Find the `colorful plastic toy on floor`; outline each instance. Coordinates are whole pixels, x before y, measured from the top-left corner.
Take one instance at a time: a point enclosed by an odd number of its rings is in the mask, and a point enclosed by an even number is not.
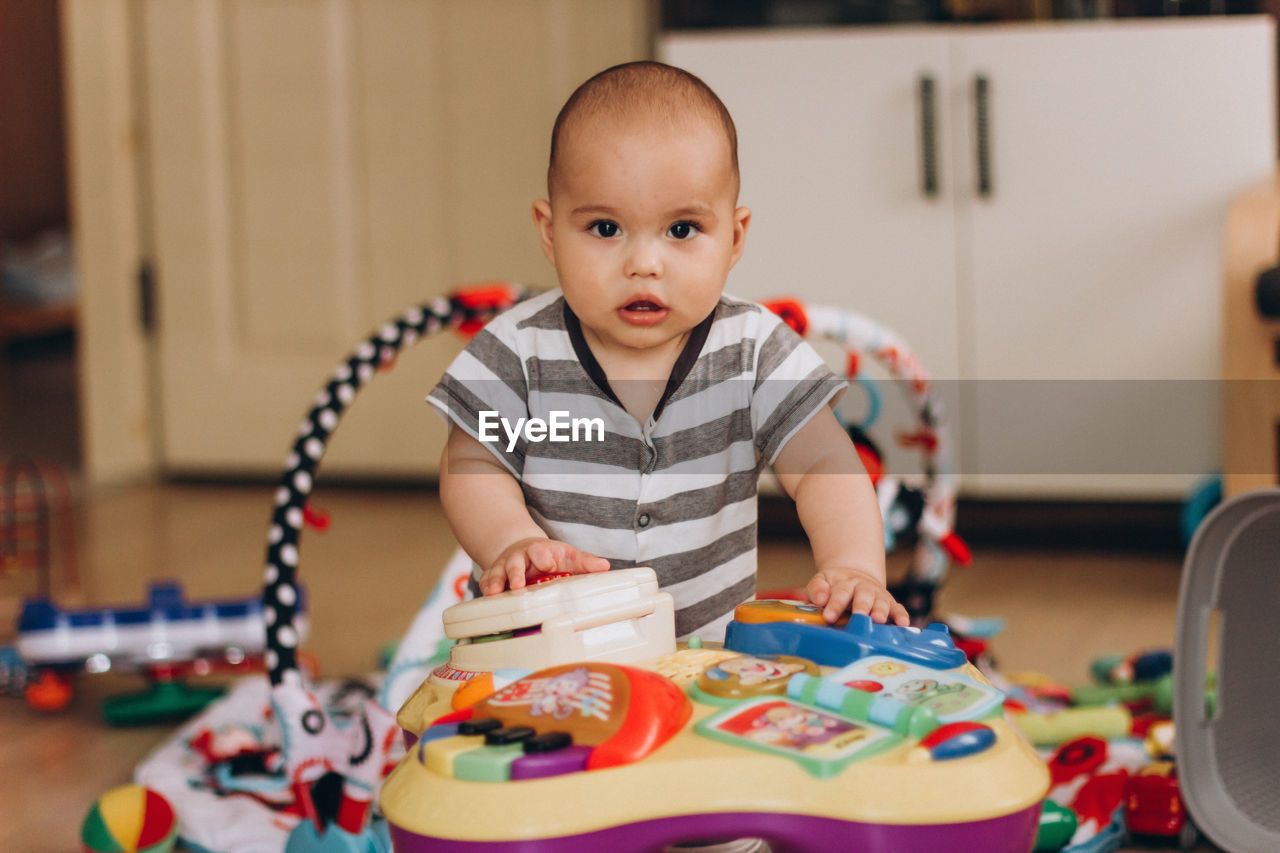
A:
[[[127,607],[64,609],[43,598],[26,601],[20,618],[16,649],[27,666],[38,672],[27,692],[28,701],[46,710],[55,710],[70,699],[69,677],[80,671],[99,673],[113,669],[146,673],[151,683],[145,692],[106,699],[102,708],[109,722],[123,724],[187,717],[223,693],[219,687],[185,685],[180,679],[189,674],[207,674],[216,670],[247,670],[259,664],[266,645],[260,600],[187,602],[176,583],[153,583],[146,604]],[[65,693],[56,693],[56,699],[41,701],[60,683],[66,685]],[[299,631],[305,627],[305,619],[298,619]]]
[[[646,630],[670,622],[670,597],[656,590],[652,569],[636,568],[607,574],[628,590],[607,621],[588,626],[602,637],[633,637],[618,663],[608,651],[564,661],[539,631],[601,611],[590,601],[599,577],[577,575],[455,606],[445,614],[446,631],[464,625],[452,658],[405,704],[397,719],[416,742],[383,786],[381,801],[398,851],[489,851],[519,841],[525,851],[647,850],[682,842],[758,835],[786,849],[862,849],[1031,850],[1049,777],[1044,764],[1002,717],[1003,695],[967,664],[941,627],[923,630],[871,624],[857,615],[842,628],[815,624],[813,607],[799,602],[751,602],[738,608],[723,648],[675,648],[673,633]],[[791,653],[758,649],[769,627],[783,638],[804,634]],[[494,807],[499,803],[529,803],[529,808]]]
[[[1184,562],[1174,653],[1159,651],[1098,659],[1091,667],[1096,684],[1068,690],[1069,701],[1110,704],[1067,708],[1059,713],[1106,714],[1126,724],[1121,732],[1067,739],[1048,756],[1054,783],[1049,797],[1078,815],[1080,826],[1064,849],[1073,853],[1099,853],[1119,849],[1124,837],[1188,850],[1197,845],[1201,832],[1223,850],[1266,851],[1280,849],[1277,764],[1270,743],[1277,695],[1270,655],[1277,635],[1271,605],[1280,593],[1280,576],[1274,572],[1275,543],[1280,539],[1280,489],[1270,488],[1235,496],[1211,512],[1199,527]]]
[[[1093,661],[1090,670],[1096,683],[1073,688],[1051,684],[1032,674],[1013,674],[1007,678],[1017,684],[1008,717],[1039,748],[1049,767],[1052,781],[1035,850],[1071,853],[1108,853],[1119,849],[1127,838],[1152,840],[1191,849],[1200,836],[1185,808],[1174,763],[1174,727],[1170,717],[1172,655],[1159,649],[1125,656],[1107,656]]]

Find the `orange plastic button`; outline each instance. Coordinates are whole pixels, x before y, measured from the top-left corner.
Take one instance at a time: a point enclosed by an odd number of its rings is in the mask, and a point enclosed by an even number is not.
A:
[[[776,600],[758,600],[744,603],[736,607],[734,617],[737,622],[757,624],[761,623],[789,622],[818,625],[827,624],[823,618],[821,608],[807,602]],[[847,623],[848,619],[847,614],[835,623],[837,626]]]

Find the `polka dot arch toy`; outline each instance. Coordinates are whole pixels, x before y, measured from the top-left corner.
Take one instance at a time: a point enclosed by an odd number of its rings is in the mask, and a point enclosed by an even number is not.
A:
[[[317,850],[380,851],[388,849],[379,827],[370,822],[373,800],[398,732],[391,712],[374,702],[364,703],[357,718],[344,724],[330,718],[306,686],[298,664],[299,590],[297,584],[300,534],[309,516],[307,501],[328,440],[361,387],[383,369],[389,368],[402,348],[445,327],[473,333],[486,320],[525,296],[523,290],[503,283],[475,288],[407,311],[403,316],[382,326],[343,361],[320,392],[299,430],[277,491],[268,538],[262,609],[266,635],[265,661],[272,686],[270,704],[282,733],[282,755],[296,805],[306,818],[291,831],[286,849],[292,853]],[[340,799],[336,805],[317,793],[320,780],[337,776],[341,780]]]
[[[307,514],[307,503],[325,447],[347,406],[351,404],[359,390],[381,370],[389,368],[401,350],[444,328],[455,328],[464,333],[473,333],[490,317],[529,295],[521,288],[501,282],[466,289],[451,297],[407,310],[401,317],[387,323],[354,350],[339,366],[315,399],[315,403],[301,425],[276,494],[267,550],[263,604],[267,635],[267,667],[273,685],[296,676],[298,634],[295,623],[298,601],[296,574],[299,557],[299,539]]]

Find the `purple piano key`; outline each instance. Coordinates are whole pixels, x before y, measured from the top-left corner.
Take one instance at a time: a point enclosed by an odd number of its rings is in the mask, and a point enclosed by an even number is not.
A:
[[[576,772],[584,770],[593,748],[586,746],[574,745],[554,752],[529,754],[516,758],[511,765],[511,780],[534,779]]]

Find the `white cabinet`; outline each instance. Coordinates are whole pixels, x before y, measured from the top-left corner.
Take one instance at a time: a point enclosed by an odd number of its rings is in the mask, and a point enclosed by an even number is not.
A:
[[[1218,465],[1219,245],[1227,207],[1237,192],[1274,170],[1275,154],[1275,27],[1267,17],[1143,21],[666,35],[660,57],[702,76],[725,100],[740,130],[743,202],[755,211],[746,254],[731,278],[731,290],[750,297],[781,293],[857,309],[901,331],[945,386],[959,437],[963,490],[978,495],[1177,497]],[[937,192],[926,192],[926,165],[932,158]]]

